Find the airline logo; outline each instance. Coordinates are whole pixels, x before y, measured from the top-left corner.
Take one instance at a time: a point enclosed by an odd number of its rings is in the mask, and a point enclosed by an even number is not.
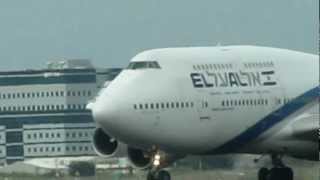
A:
[[[244,87],[269,86],[273,86],[277,84],[278,83],[274,80],[275,78],[275,73],[272,69],[272,71],[250,72],[242,72],[244,71],[236,72],[228,72],[220,73],[222,72],[213,73],[209,72],[203,73],[191,73],[190,76],[194,87],[197,88],[201,88],[222,87]]]

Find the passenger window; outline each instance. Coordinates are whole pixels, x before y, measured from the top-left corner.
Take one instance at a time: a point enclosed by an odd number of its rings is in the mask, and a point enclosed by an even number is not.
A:
[[[145,109],[148,109],[148,104],[145,104]]]
[[[151,110],[152,109],[154,109],[154,104],[152,102],[150,105]]]

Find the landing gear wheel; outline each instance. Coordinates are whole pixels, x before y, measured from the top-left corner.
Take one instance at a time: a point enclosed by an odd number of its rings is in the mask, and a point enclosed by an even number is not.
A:
[[[168,172],[164,170],[160,170],[159,172],[153,173],[149,172],[147,175],[147,180],[171,180],[171,176],[170,176],[169,172]]]
[[[272,168],[270,171],[269,179],[267,180],[293,180],[293,173],[292,169],[287,167],[282,167],[284,168]]]
[[[147,180],[156,180],[153,174],[149,172],[148,172],[147,176]]]
[[[258,173],[258,180],[268,180],[267,177],[270,171],[266,168],[261,168]]]
[[[169,172],[162,170],[158,172],[158,175],[157,180],[171,180],[171,176],[170,176]]]

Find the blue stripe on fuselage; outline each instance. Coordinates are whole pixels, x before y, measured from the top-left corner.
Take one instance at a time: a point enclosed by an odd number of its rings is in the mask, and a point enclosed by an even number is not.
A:
[[[232,152],[242,147],[251,141],[255,139],[260,135],[279,123],[287,117],[300,109],[317,98],[320,94],[320,86],[318,86],[314,88],[301,95],[275,111],[265,117],[257,123],[236,137],[223,145],[211,151],[204,153],[207,154],[216,154]]]

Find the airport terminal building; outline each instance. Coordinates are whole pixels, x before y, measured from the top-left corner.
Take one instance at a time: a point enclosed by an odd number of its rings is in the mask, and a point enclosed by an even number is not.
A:
[[[95,154],[92,147],[91,140],[95,126],[90,111],[86,109],[86,104],[95,97],[96,93],[110,82],[121,70],[120,68],[106,69],[95,69],[88,60],[68,60],[48,64],[48,69],[38,70],[29,70],[0,72],[0,164],[4,165],[23,160],[34,158],[70,156],[90,156]]]

